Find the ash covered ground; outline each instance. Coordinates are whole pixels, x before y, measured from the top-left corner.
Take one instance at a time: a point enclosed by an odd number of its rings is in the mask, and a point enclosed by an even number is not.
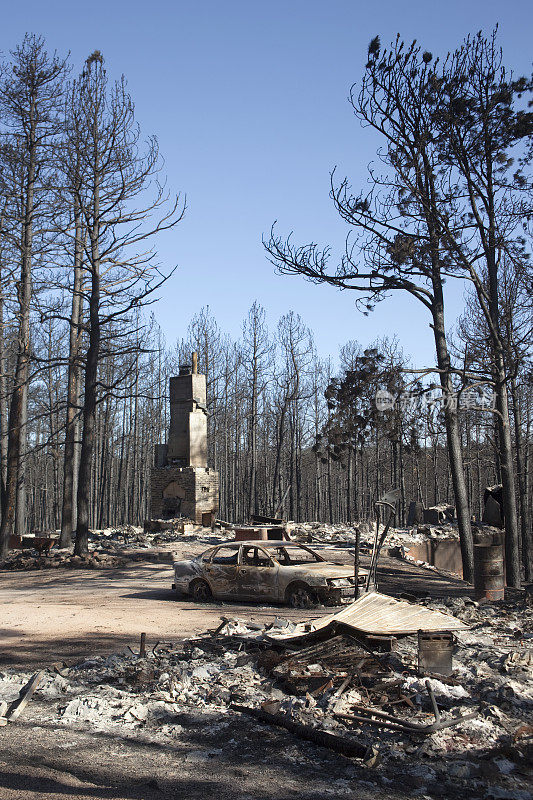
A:
[[[417,674],[417,636],[399,638],[392,653],[354,654],[355,669],[334,657],[337,642],[294,663],[304,645],[283,649],[265,640],[263,625],[249,625],[255,607],[240,610],[215,637],[203,627],[196,636],[149,639],[146,658],[138,658],[139,642],[131,640],[132,653],[128,648],[47,667],[38,690],[18,721],[2,729],[0,756],[5,768],[0,780],[6,800],[44,796],[129,798],[221,796],[242,799],[254,797],[460,797],[530,800],[533,690],[533,635],[530,594],[508,591],[505,602],[475,602],[463,582],[453,583],[453,592],[424,597],[424,570],[413,574],[418,603],[454,615],[468,624],[469,630],[456,633],[452,677],[428,677]],[[139,560],[160,559],[171,553],[178,539],[201,549],[231,536],[203,530],[179,533],[148,534],[131,528],[94,534],[90,568],[105,568],[107,559]],[[264,724],[235,707],[259,708],[266,703],[266,708],[311,729],[326,731],[363,746],[366,757],[356,759],[317,745],[277,726]],[[444,721],[476,712],[476,717],[429,735],[390,729],[347,718],[366,706],[422,726],[435,722],[425,680],[429,680]],[[353,532],[349,526],[321,526],[311,523],[295,530],[296,537],[332,547],[349,558]],[[13,703],[35,670],[18,665],[0,672],[0,700]],[[63,554],[44,556],[25,553],[15,557],[36,560],[25,569],[41,569],[44,561],[84,568],[90,565]],[[391,544],[409,541],[410,532],[393,531]],[[226,604],[210,605],[210,615],[229,613]],[[277,607],[275,625],[286,625],[283,607]],[[404,573],[403,590],[409,591],[409,572]]]

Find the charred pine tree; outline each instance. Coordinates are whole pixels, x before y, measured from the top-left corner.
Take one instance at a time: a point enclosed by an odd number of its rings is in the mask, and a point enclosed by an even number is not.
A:
[[[514,77],[506,71],[495,32],[488,38],[481,33],[467,39],[432,76],[436,136],[441,162],[447,169],[454,192],[450,195],[447,207],[436,203],[437,223],[455,269],[471,281],[488,329],[496,403],[496,419],[499,463],[503,488],[503,508],[505,523],[506,576],[509,586],[520,586],[520,563],[515,476],[508,396],[509,379],[505,355],[505,335],[501,317],[500,284],[504,259],[523,260],[526,255],[523,227],[533,212],[530,166],[533,155],[533,115],[523,99],[532,95],[533,81]]]
[[[523,417],[525,389],[531,379],[531,338],[533,331],[533,318],[530,286],[531,278],[531,267],[521,259],[516,262],[505,256],[500,269],[499,283],[500,325],[502,341],[505,349],[505,362],[513,432],[521,539],[522,563],[526,581],[530,580],[533,573],[533,550],[527,488],[527,437]],[[466,306],[458,327],[461,359],[470,372],[478,375],[479,382],[493,389],[495,385],[491,340],[486,319],[474,290],[466,294]],[[490,422],[496,432],[495,441],[499,441],[497,420],[500,413],[496,410],[496,424]],[[478,465],[478,497],[482,497],[479,475],[480,470]],[[471,412],[479,415],[479,410]]]
[[[265,324],[265,310],[255,301],[243,326],[244,354],[245,382],[249,396],[249,455],[250,461],[247,498],[247,508],[248,516],[258,513],[258,489],[257,480],[258,456],[259,398],[264,388],[265,375],[264,370],[264,363],[271,349]]]
[[[445,327],[444,284],[446,277],[455,274],[439,224],[435,206],[441,197],[448,197],[449,186],[434,139],[435,132],[431,56],[414,45],[406,50],[398,38],[389,51],[382,51],[377,36],[370,44],[367,64],[359,93],[351,92],[351,104],[359,120],[378,134],[383,145],[380,155],[384,168],[383,174],[370,170],[371,190],[363,194],[353,194],[347,178],[336,184],[332,173],[331,194],[339,215],[350,227],[353,238],[347,239],[344,257],[336,268],[330,269],[330,249],[321,250],[316,244],[297,246],[272,232],[265,245],[269,256],[281,273],[302,275],[315,283],[325,283],[360,293],[358,304],[366,312],[393,292],[408,292],[429,311],[436,350],[437,366],[426,370],[438,372],[443,398],[450,466],[458,520],[465,580],[473,581],[473,544],[467,491],[462,460],[462,447],[453,374]]]
[[[101,398],[115,391],[118,385],[131,386],[132,364],[125,364],[125,374],[108,384],[98,371],[102,360],[112,354],[131,352],[135,347],[137,312],[170,275],[159,270],[149,242],[154,235],[177,224],[184,213],[177,196],[171,200],[157,179],[160,169],[157,141],[151,137],[143,150],[139,128],[135,122],[133,105],[123,78],[110,87],[101,54],[97,51],[87,59],[83,73],[74,84],[68,116],[70,123],[69,137],[76,154],[72,161],[76,171],[69,181],[75,195],[86,236],[83,269],[88,284],[83,293],[87,314],[82,327],[88,340],[84,362],[81,448],[79,465],[77,499],[77,522],[75,552],[80,555],[87,553],[91,499],[91,480],[96,439],[97,406]]]
[[[0,115],[13,163],[11,172],[16,182],[9,194],[7,221],[13,246],[19,250],[16,281],[17,315],[17,338],[14,382],[9,403],[6,484],[2,507],[2,520],[0,528],[0,556],[6,556],[9,536],[12,529],[18,493],[20,505],[24,496],[20,490],[21,458],[25,451],[28,386],[31,354],[30,335],[31,306],[33,293],[33,273],[36,242],[43,237],[42,224],[47,198],[46,188],[53,170],[52,149],[61,130],[60,107],[66,68],[65,62],[55,55],[51,56],[46,52],[43,40],[28,34],[21,45],[13,51],[11,69],[4,68],[0,83]],[[24,509],[20,506],[17,513],[24,515]]]
[[[82,362],[83,270],[83,261],[86,232],[80,206],[81,184],[80,155],[75,138],[71,140],[75,131],[68,118],[69,112],[75,99],[69,95],[66,106],[66,127],[60,162],[64,179],[63,195],[68,217],[68,227],[66,232],[67,250],[72,257],[71,282],[71,310],[69,322],[69,353],[68,358],[65,429],[63,469],[63,494],[62,503],[60,547],[70,547],[76,519],[76,439],[78,427],[80,395],[80,381]]]
[[[8,413],[7,409],[8,391],[8,352],[8,346],[6,306],[6,298],[8,282],[7,276],[9,259],[7,251],[9,249],[4,227],[5,223],[5,212],[8,201],[5,193],[9,191],[7,183],[2,180],[2,186],[3,208],[0,214],[0,510],[5,502],[6,474],[7,466]]]

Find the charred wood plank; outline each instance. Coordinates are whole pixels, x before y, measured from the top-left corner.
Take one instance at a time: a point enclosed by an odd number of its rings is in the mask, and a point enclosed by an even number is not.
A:
[[[16,721],[23,711],[38,687],[45,673],[43,669],[42,671],[35,673],[28,683],[23,689],[19,698],[11,707],[7,715],[8,722],[12,722]]]
[[[262,723],[284,728],[291,733],[300,738],[330,749],[345,755],[365,759],[370,749],[356,740],[327,732],[295,721],[285,714],[275,713],[270,712],[263,708],[255,708],[231,703],[230,708],[236,711],[250,715]]]

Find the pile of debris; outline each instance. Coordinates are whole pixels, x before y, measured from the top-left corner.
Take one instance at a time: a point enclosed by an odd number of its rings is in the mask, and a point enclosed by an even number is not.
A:
[[[157,551],[156,548],[184,540],[197,541],[208,546],[228,540],[233,537],[225,530],[213,534],[212,529],[194,525],[192,531],[169,530],[152,533],[146,533],[142,528],[129,525],[89,532],[89,553],[85,556],[77,556],[72,554],[71,550],[57,547],[57,536],[52,547],[44,550],[29,545],[23,549],[12,550],[7,558],[0,563],[0,570],[35,570],[65,568],[114,569],[125,566],[128,562],[144,560],[158,561],[166,563],[172,563],[172,552]]]
[[[353,545],[357,527],[361,535],[362,546],[369,546],[375,531],[375,523],[369,522],[361,522],[356,525],[344,524],[329,524],[318,522],[296,523],[291,532],[292,538],[301,541],[309,543],[344,543]],[[399,528],[390,527],[387,536],[387,543],[391,546],[403,545],[408,546],[414,543],[419,543],[427,539],[459,539],[457,525],[451,522],[444,523],[419,525],[411,527]]]
[[[232,540],[235,532],[222,528],[214,530],[185,520],[175,520],[176,524],[165,526],[169,521],[161,521],[161,526],[150,529],[127,525],[111,528],[91,531],[89,537],[90,547],[122,550],[142,548],[146,549],[180,541],[200,542],[207,545]],[[152,523],[158,521],[152,519]]]
[[[109,552],[93,550],[86,556],[73,555],[69,549],[58,549],[45,554],[41,554],[33,550],[24,550],[11,554],[4,561],[0,562],[0,569],[17,571],[55,569],[61,568],[76,569],[114,569],[123,566],[127,563],[127,559]]]
[[[376,769],[384,786],[395,780],[400,769],[405,785],[422,793],[451,789],[470,796],[532,800],[527,788],[532,750],[533,727],[530,723],[533,699],[531,599],[524,595],[515,600],[491,604],[459,599],[423,602],[428,611],[452,612],[470,627],[457,632],[452,676],[423,674],[419,668],[416,636],[398,637],[391,652],[380,651],[352,631],[327,629],[326,638],[294,638],[299,626],[279,618],[269,629],[224,617],[218,629],[179,643],[157,643],[147,651],[142,640],[141,651],[92,658],[69,667],[59,666],[43,674],[36,697],[43,701],[39,706],[48,723],[88,728],[130,738],[137,736],[162,744],[181,738],[193,715],[207,714],[212,726],[232,724],[232,733],[242,724],[271,725],[288,731],[291,735],[360,759],[366,767]],[[0,698],[12,703],[30,676],[6,672],[0,674]]]
[[[68,568],[114,568],[123,566],[129,561],[141,560],[147,553],[177,542],[188,542],[202,544],[207,547],[235,539],[237,529],[241,540],[246,529],[225,524],[213,530],[181,519],[172,521],[164,520],[152,529],[128,525],[92,530],[89,534],[89,555],[84,557],[73,556],[70,551],[57,548],[58,532],[54,532],[51,548],[44,549],[31,546],[31,539],[23,540],[24,549],[12,550],[7,559],[0,563],[0,569],[13,570],[54,569],[59,567]],[[330,525],[318,522],[306,523],[290,524],[290,538],[298,541],[317,544],[330,544],[342,550],[353,548],[357,528],[347,524]],[[410,560],[408,552],[412,545],[434,538],[456,538],[457,530],[448,524],[415,529],[400,529],[390,528],[387,539],[390,554]],[[375,532],[375,524],[363,522],[358,525],[361,536],[361,554],[370,553]],[[419,565],[425,562],[414,559]],[[170,564],[171,558],[167,556],[166,560]]]

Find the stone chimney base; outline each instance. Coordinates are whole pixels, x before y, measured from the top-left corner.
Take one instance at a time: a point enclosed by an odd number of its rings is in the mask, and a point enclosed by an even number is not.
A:
[[[151,519],[169,519],[183,516],[207,527],[211,525],[218,512],[219,504],[219,479],[218,472],[209,468],[187,466],[181,467],[170,465],[152,468],[151,477]]]

